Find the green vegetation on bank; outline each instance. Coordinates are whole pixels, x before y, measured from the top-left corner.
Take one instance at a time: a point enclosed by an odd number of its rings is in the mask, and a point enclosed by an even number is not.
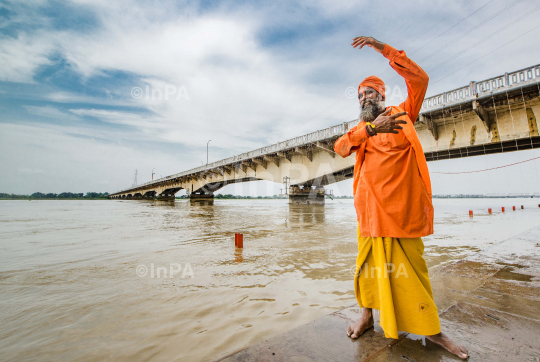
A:
[[[46,193],[37,192],[30,195],[20,195],[14,194],[0,193],[0,199],[9,200],[16,200],[49,199],[81,199],[83,200],[88,199],[92,200],[101,199],[108,199],[108,193],[87,192],[86,194],[82,193],[78,193],[64,192],[59,194],[53,193]]]
[[[436,198],[536,198],[540,197],[540,195],[538,194],[520,194],[498,195],[475,195],[459,194],[457,195],[434,195],[431,197]]]
[[[222,194],[215,194],[213,199],[285,199],[289,197],[287,196],[281,196],[277,195],[269,196],[257,196],[259,197],[251,196],[243,196],[228,194],[224,195]],[[176,197],[176,199],[185,199],[190,198],[186,195],[181,195],[183,196]]]
[[[224,194],[215,194],[213,199],[288,199],[289,195],[283,195],[263,196],[243,196],[228,194],[222,195]],[[352,198],[352,196],[332,196],[332,199],[347,199]],[[176,197],[176,199],[186,199],[189,197],[186,195],[181,195],[183,196]]]
[[[215,194],[214,198],[217,199],[284,199],[289,197],[287,196],[281,196],[277,195],[269,196],[243,196],[228,194],[222,195],[224,194]]]

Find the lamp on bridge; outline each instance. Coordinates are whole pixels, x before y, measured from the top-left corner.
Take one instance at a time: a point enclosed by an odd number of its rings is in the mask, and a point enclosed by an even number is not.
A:
[[[207,164],[205,165],[208,165],[208,148],[209,142],[212,140],[208,140],[207,145]]]

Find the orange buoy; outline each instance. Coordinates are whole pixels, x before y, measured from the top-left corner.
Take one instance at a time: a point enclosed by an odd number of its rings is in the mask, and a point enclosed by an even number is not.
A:
[[[513,206],[513,211],[515,211],[515,206]]]
[[[471,210],[469,210],[469,216],[472,217],[473,215],[473,211]]]
[[[488,210],[489,215],[490,214],[492,214],[492,210],[490,207]]]

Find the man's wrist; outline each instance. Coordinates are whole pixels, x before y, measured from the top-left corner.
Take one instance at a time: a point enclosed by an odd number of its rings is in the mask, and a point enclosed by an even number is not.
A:
[[[381,42],[377,40],[376,42],[377,42],[375,46],[373,47],[380,53],[382,53],[386,44],[386,43]]]
[[[375,136],[377,133],[375,129],[372,124],[368,123],[370,124],[366,124],[365,128],[367,133],[369,137]]]

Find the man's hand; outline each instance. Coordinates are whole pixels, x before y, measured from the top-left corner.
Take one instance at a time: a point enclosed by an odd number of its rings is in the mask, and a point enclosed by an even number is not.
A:
[[[407,112],[401,112],[388,116],[391,111],[391,107],[389,109],[379,115],[372,123],[375,127],[376,133],[392,133],[397,134],[399,129],[400,130],[404,128],[398,124],[405,124],[408,122],[401,120],[395,120],[399,117],[407,114]]]
[[[368,37],[362,36],[353,39],[353,43],[351,45],[356,48],[360,49],[365,46],[367,46],[371,47],[377,51],[377,52],[382,53],[383,49],[384,49],[385,43],[383,43],[377,40],[372,37]]]

